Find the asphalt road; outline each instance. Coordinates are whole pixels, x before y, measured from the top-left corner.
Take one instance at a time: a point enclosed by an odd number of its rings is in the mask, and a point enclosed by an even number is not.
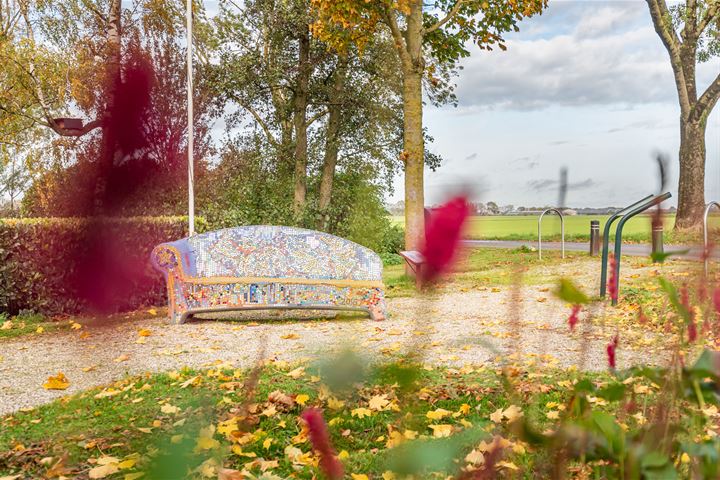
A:
[[[524,245],[537,248],[537,241],[516,241],[494,240],[466,240],[464,243],[469,246],[477,248],[500,248],[511,249],[518,248]],[[675,255],[676,258],[699,260],[702,252],[702,247],[690,247],[673,245],[671,246],[665,245],[665,252],[676,252],[687,251],[686,253]],[[649,256],[651,252],[651,245],[647,244],[624,244],[622,250],[622,254],[634,256]],[[580,251],[589,252],[589,243],[585,242],[565,242],[565,251]],[[543,242],[541,248],[551,250],[560,250],[560,242]],[[717,249],[711,253],[713,258],[720,258],[720,253]],[[611,243],[611,252],[613,247]]]

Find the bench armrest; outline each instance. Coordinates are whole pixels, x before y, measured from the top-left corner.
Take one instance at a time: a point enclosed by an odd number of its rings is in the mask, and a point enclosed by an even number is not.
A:
[[[172,271],[177,271],[182,272],[182,268],[180,260],[179,253],[176,248],[166,244],[161,244],[154,248],[151,254],[151,262],[155,269],[167,276]]]

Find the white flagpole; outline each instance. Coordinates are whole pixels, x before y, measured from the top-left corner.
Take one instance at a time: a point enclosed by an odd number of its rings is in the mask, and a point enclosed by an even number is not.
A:
[[[194,190],[194,162],[193,164],[194,152],[193,119],[193,73],[192,58],[193,54],[192,31],[192,12],[193,0],[187,0],[186,13],[187,35],[187,103],[188,125],[188,206],[189,228],[189,235],[194,235],[195,231]]]

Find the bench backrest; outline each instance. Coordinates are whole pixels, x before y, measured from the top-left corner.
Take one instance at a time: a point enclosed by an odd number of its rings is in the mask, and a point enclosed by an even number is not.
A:
[[[382,262],[375,252],[348,240],[329,234],[300,228],[277,226],[243,226],[195,235],[185,240],[191,274],[200,277],[247,277],[298,278],[344,280],[382,280]]]

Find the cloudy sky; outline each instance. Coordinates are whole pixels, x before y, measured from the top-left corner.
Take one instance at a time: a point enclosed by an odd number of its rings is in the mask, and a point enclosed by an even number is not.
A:
[[[569,177],[568,205],[577,207],[627,204],[658,189],[653,152],[666,152],[671,158],[671,184],[676,197],[679,137],[679,108],[668,56],[653,28],[645,0],[602,1],[594,0],[552,0],[546,13],[522,23],[520,32],[508,36],[508,51],[484,52],[475,49],[457,80],[458,107],[425,107],[425,122],[435,141],[429,148],[446,159],[439,171],[426,173],[426,203],[440,202],[446,190],[468,182],[479,189],[478,200],[526,206],[556,203],[560,168],[568,167]],[[720,200],[720,105],[709,118],[707,134],[706,198]],[[700,66],[697,87],[703,90],[720,71],[720,58]],[[398,178],[390,202],[403,199],[402,178]]]

